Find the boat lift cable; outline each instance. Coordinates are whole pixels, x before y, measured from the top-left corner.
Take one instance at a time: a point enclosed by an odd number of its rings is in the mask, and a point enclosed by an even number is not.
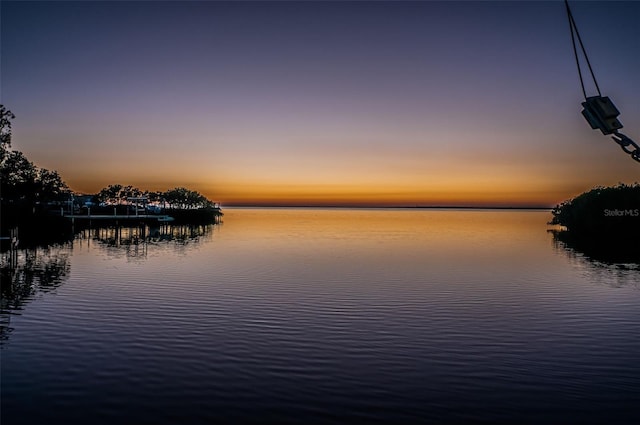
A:
[[[578,41],[593,81],[599,96],[601,96],[601,92],[582,40],[567,0],[565,0],[565,4],[571,33],[572,45],[581,86],[584,98],[587,99],[587,97],[581,68],[576,43],[576,37]]]
[[[602,95],[577,26],[569,5],[568,0],[564,0],[565,5],[570,28],[573,51],[579,76],[582,91],[585,101],[581,104],[584,108],[582,114],[588,122],[592,129],[598,129],[605,135],[612,135],[612,139],[621,147],[624,152],[630,155],[632,159],[640,162],[640,146],[630,138],[619,131],[624,126],[617,118],[620,114],[618,110],[610,99]],[[577,48],[576,38],[586,62],[590,74],[598,94],[597,96],[587,96]]]

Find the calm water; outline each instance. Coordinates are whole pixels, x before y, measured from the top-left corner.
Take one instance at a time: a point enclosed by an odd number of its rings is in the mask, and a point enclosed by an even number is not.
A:
[[[640,424],[640,270],[637,264],[608,264],[594,261],[556,241],[546,227],[550,212],[503,211],[227,209],[223,223],[212,227],[147,229],[95,230],[80,233],[72,244],[21,253],[20,266],[9,292],[3,292],[1,320],[2,424],[117,424],[296,423],[379,423]]]

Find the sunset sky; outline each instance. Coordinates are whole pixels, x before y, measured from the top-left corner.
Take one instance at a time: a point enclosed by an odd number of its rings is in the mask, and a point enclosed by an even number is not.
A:
[[[193,2],[119,1],[1,1],[1,102],[15,113],[13,145],[38,166],[57,170],[75,192],[93,193],[112,183],[131,184],[151,191],[186,185],[225,205],[418,205],[551,206],[594,186],[640,181],[640,166],[607,137],[591,129],[580,114],[582,98],[563,1],[378,1]],[[622,114],[623,132],[640,143],[640,1],[572,1],[572,9],[603,93],[611,97]]]

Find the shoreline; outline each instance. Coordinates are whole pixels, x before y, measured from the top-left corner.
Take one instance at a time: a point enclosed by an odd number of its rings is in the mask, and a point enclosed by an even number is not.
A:
[[[363,206],[324,205],[322,206],[308,205],[224,205],[224,209],[333,209],[356,210],[485,210],[498,210],[515,211],[519,210],[528,211],[551,211],[554,207],[540,206],[525,206],[521,207],[515,206],[450,206]]]

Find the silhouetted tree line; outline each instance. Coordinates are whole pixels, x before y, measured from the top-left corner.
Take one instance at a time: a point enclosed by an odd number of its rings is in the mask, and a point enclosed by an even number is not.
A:
[[[622,184],[612,187],[597,187],[579,195],[556,206],[552,211],[553,218],[550,223],[565,226],[570,233],[598,237],[607,236],[618,237],[623,236],[640,235],[640,184],[636,183],[630,185]]]
[[[0,105],[0,195],[3,205],[10,204],[26,205],[32,207],[54,201],[61,201],[67,199],[70,191],[67,185],[56,171],[52,171],[35,166],[22,152],[11,149],[12,128],[10,121],[16,117],[2,105]]]
[[[191,209],[214,207],[214,203],[198,192],[181,187],[177,187],[166,191],[144,191],[131,185],[125,186],[118,184],[103,187],[94,199],[99,203],[103,203],[111,205],[121,205],[129,203],[127,198],[138,197],[147,197],[148,201],[152,203],[156,203],[166,208]]]
[[[50,223],[44,219],[48,210],[56,211],[60,217],[60,205],[68,206],[72,192],[57,172],[38,167],[28,160],[22,152],[11,149],[12,129],[12,121],[16,116],[3,105],[0,105],[0,197],[2,208],[2,225],[3,231],[35,215],[43,226]],[[191,210],[200,209],[210,211],[215,207],[214,203],[198,192],[180,186],[163,192],[159,191],[154,192],[144,191],[130,185],[126,186],[117,184],[107,186],[92,197],[97,204],[102,203],[110,205],[128,205],[127,198],[146,196],[149,201],[168,209],[186,209]]]

